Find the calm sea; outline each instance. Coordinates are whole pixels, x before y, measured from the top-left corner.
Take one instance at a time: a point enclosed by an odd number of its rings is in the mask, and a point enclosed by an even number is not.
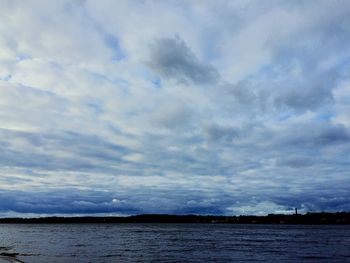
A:
[[[278,225],[231,225],[209,224],[76,224],[50,225],[12,225],[2,224],[0,228],[0,250],[11,249],[8,251],[18,253],[16,258],[24,262],[38,263],[43,262],[154,262],[295,262],[350,262],[350,226],[322,226]]]

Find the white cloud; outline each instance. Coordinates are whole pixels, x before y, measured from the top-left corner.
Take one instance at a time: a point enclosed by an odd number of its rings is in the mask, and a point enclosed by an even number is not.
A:
[[[245,205],[241,206],[238,204],[234,207],[230,207],[226,209],[235,214],[242,215],[265,215],[273,213],[278,214],[285,214],[292,213],[293,209],[288,208],[284,206],[278,205],[272,202],[266,201],[257,204],[251,205]]]

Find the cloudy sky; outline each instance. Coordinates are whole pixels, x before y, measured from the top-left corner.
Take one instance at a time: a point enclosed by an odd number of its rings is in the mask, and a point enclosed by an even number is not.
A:
[[[71,215],[93,214],[100,215],[124,215],[144,213],[209,214],[237,215],[246,214],[289,213],[296,207],[303,211],[350,211],[350,1],[343,0],[325,1],[150,1],[64,0],[40,1],[0,0],[0,216]]]

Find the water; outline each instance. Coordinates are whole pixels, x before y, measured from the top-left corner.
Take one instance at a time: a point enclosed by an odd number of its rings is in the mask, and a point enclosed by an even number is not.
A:
[[[316,226],[284,225],[231,225],[209,224],[78,224],[48,225],[14,225],[0,224],[0,246],[10,248],[12,252],[18,252],[17,259],[27,263],[54,262],[210,262],[328,262],[350,262],[350,226]]]

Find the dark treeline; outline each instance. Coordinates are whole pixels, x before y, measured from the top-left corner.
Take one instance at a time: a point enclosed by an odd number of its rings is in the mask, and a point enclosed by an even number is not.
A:
[[[350,212],[326,213],[320,213],[294,214],[293,215],[275,214],[270,214],[266,216],[214,216],[210,215],[206,216],[196,215],[178,215],[156,214],[149,214],[124,217],[52,217],[30,218],[0,218],[0,223],[24,223],[43,224],[80,223],[214,223],[237,224],[350,224]]]

